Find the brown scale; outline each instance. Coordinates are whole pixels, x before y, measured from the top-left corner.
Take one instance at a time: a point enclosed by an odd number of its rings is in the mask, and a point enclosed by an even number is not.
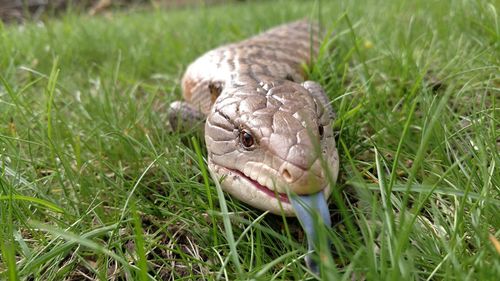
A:
[[[221,93],[223,88],[230,85],[234,87],[250,85],[257,87],[260,82],[265,81],[287,80],[299,82],[305,79],[301,63],[310,63],[311,59],[317,52],[320,40],[317,26],[303,20],[276,27],[265,32],[240,42],[226,45],[209,52],[192,63],[188,68],[182,80],[183,97],[190,104],[205,114],[207,114],[217,97]],[[213,85],[218,89],[214,90]]]

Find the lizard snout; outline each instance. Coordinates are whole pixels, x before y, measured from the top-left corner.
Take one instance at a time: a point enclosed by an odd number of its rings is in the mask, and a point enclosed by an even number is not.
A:
[[[318,158],[311,167],[312,168],[306,170],[291,163],[287,162],[283,163],[279,169],[279,173],[284,182],[289,190],[295,193],[300,195],[316,193],[322,190],[326,187],[327,183],[324,177],[324,173],[321,168]]]

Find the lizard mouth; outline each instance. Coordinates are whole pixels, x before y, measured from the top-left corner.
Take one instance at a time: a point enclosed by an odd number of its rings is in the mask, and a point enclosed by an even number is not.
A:
[[[259,183],[238,170],[227,168],[226,169],[251,183],[253,186],[267,195],[273,198],[275,198],[284,203],[290,204],[290,201],[287,194],[285,193],[281,193],[274,191],[267,187]]]

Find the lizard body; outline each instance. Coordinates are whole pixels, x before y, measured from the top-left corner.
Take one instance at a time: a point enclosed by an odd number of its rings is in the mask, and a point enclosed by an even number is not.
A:
[[[335,180],[338,172],[338,158],[331,126],[334,115],[324,91],[316,82],[304,81],[305,77],[302,64],[309,63],[318,51],[320,40],[317,26],[303,20],[276,27],[268,31],[240,42],[226,45],[210,51],[193,62],[187,69],[182,80],[184,103],[178,102],[172,105],[173,109],[187,108],[206,119],[205,130],[209,166],[218,176],[225,178],[221,183],[224,190],[252,206],[278,214],[295,215],[287,196],[287,189],[300,195],[323,191],[327,197],[330,192],[325,171],[321,165],[320,156],[329,164],[329,171]],[[246,137],[253,143],[247,147],[241,143]],[[315,145],[320,147],[318,155]]]
[[[184,102],[178,101],[171,104],[170,121],[174,128],[179,125],[179,119],[189,126],[195,121],[206,120],[204,132],[208,154],[207,158],[210,169],[226,192],[254,207],[274,213],[298,217],[307,235],[309,250],[317,250],[317,216],[327,227],[331,224],[328,210],[327,199],[331,191],[329,179],[337,180],[339,161],[332,129],[334,114],[324,90],[318,83],[306,80],[302,65],[310,63],[318,51],[320,42],[318,27],[305,20],[279,26],[243,41],[219,47],[206,53],[189,65],[182,79],[182,86]],[[319,273],[318,264],[308,255],[305,260],[312,271]]]

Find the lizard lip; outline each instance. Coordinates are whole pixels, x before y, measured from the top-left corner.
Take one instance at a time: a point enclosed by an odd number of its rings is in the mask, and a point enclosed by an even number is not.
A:
[[[233,173],[234,173],[245,179],[253,184],[255,187],[269,196],[277,199],[284,203],[290,204],[290,201],[286,193],[282,193],[276,192],[261,184],[247,176],[245,174],[238,170],[227,168],[225,169],[227,169]]]

